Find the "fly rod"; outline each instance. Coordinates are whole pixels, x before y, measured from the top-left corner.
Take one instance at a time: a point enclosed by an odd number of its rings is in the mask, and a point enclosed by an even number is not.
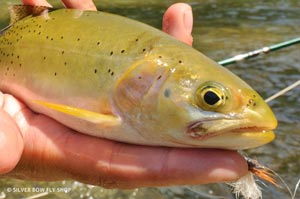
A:
[[[252,51],[242,54],[237,55],[233,57],[223,60],[218,62],[219,64],[224,66],[232,64],[240,61],[254,57],[259,55],[285,48],[296,44],[300,43],[300,37],[276,44]]]

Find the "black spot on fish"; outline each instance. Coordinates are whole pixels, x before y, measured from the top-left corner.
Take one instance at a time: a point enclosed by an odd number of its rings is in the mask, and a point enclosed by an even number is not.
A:
[[[63,54],[64,54],[64,51],[60,52]]]
[[[183,63],[182,60],[179,60],[178,62],[179,64]]]
[[[162,76],[163,75],[159,75],[157,78],[157,80],[160,80]]]
[[[50,38],[48,37],[50,36],[46,36],[46,39]]]
[[[80,41],[80,38],[77,38],[77,41]]]
[[[57,76],[57,73],[55,71],[54,75]]]
[[[95,74],[98,72],[96,68],[94,71]]]
[[[100,42],[97,42],[98,47],[100,44]]]
[[[162,57],[163,56],[159,56],[160,60]]]
[[[108,69],[108,73],[112,76],[114,75],[114,72],[110,69]]]
[[[168,98],[169,96],[170,98],[171,93],[170,89],[166,89],[164,92],[164,96]]]
[[[147,50],[145,48],[141,51],[145,52]]]
[[[121,53],[124,53],[125,51],[126,50],[121,50]]]
[[[113,51],[111,51],[110,54],[111,57],[113,55]]]
[[[62,36],[59,38],[64,39],[64,37]]]
[[[138,79],[142,79],[141,75],[140,77],[139,75]]]
[[[138,38],[134,41],[138,42],[140,40]]]
[[[64,62],[65,67],[67,64],[67,62]]]
[[[46,57],[44,55],[43,60],[46,60]]]
[[[19,67],[22,67],[22,64],[20,62]]]
[[[51,41],[55,40],[53,39],[55,38],[51,38]]]

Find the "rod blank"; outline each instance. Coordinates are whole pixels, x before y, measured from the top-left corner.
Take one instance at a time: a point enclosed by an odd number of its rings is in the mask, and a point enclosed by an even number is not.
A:
[[[231,64],[247,59],[257,56],[261,54],[270,52],[278,50],[284,48],[300,43],[300,37],[297,38],[283,42],[269,46],[242,54],[237,55],[233,57],[223,60],[218,62],[219,64],[225,66]]]

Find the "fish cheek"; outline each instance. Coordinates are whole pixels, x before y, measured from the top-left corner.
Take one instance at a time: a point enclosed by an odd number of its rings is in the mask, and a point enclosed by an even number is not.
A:
[[[145,106],[149,103],[145,102],[145,97],[150,91],[152,86],[155,82],[155,67],[151,66],[151,63],[147,62],[140,62],[142,63],[137,63],[127,70],[119,79],[116,84],[114,89],[113,100],[115,105],[119,112],[128,114],[129,112],[132,116],[137,115],[142,112],[143,112],[146,107]],[[154,103],[156,102],[151,102]]]
[[[133,74],[129,74],[131,75],[126,75],[126,77],[122,77],[121,82],[120,80],[116,86],[114,94],[114,101],[117,106],[118,106],[119,110],[128,111],[129,111],[133,108],[139,106],[141,102],[143,97],[147,92],[151,86],[152,80],[151,76],[148,75],[150,74],[138,74],[138,77],[140,77],[140,79],[136,76]]]

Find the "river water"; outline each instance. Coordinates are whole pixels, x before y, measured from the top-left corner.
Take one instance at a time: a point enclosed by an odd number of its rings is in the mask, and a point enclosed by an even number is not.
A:
[[[193,1],[182,1],[188,3],[193,7],[194,15],[194,47],[208,56],[217,61],[245,52],[300,36],[300,1],[296,0],[218,0],[195,0]],[[276,131],[276,140],[265,146],[245,151],[249,156],[257,158],[261,163],[276,171],[293,190],[300,177],[300,108],[299,87],[269,103],[278,118],[279,125]],[[91,199],[95,198],[112,199],[188,199],[192,198],[198,199],[203,197],[182,187],[161,190],[153,188],[148,188],[124,191],[120,190],[108,190],[71,181],[53,182],[35,182],[10,179],[0,179],[0,198],[23,198],[38,194],[45,194],[40,198],[84,198]],[[235,64],[226,67],[241,77],[266,98],[292,83],[300,79],[300,44],[292,47]],[[115,13],[139,20],[159,28],[161,24],[162,15],[166,8],[176,1],[172,0],[163,1],[159,0],[140,1],[136,0],[105,0],[101,1],[95,1],[100,9],[109,12]],[[286,188],[275,187],[269,184],[262,185],[264,199],[276,198],[291,198]],[[12,0],[0,0],[0,26],[4,27],[8,20],[7,5],[20,3]],[[57,188],[59,190],[47,194],[43,188]],[[57,0],[51,2],[57,7],[61,6]],[[295,197],[300,199],[300,190]],[[14,191],[8,188],[21,188]],[[31,188],[30,192],[25,190],[25,188]],[[224,193],[216,192],[217,196]],[[34,193],[32,188],[37,188]]]

